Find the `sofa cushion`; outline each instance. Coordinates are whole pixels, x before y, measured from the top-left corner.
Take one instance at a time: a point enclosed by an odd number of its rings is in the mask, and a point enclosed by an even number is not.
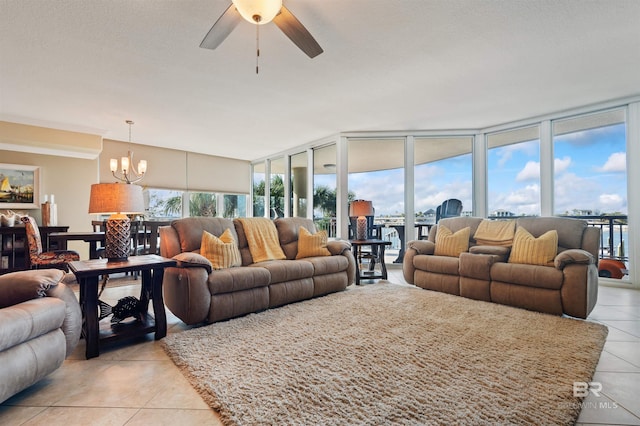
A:
[[[240,266],[241,262],[240,254],[236,242],[231,233],[230,229],[226,229],[219,238],[203,230],[200,253],[210,261],[213,269],[221,269]]]
[[[324,275],[347,271],[349,264],[348,258],[345,256],[322,256],[320,257],[315,257],[305,258],[305,260],[313,265],[314,271],[313,277]]]
[[[0,308],[10,306],[36,298],[43,297],[46,295],[46,291],[60,282],[65,275],[64,271],[57,269],[43,269],[39,270],[20,271],[3,275],[0,276]]]
[[[327,248],[327,244],[328,236],[326,231],[320,231],[314,234],[310,233],[306,228],[300,226],[299,230],[298,247],[298,252],[295,259],[300,259],[309,257],[324,256],[331,256],[331,254]]]
[[[413,264],[416,269],[433,273],[453,275],[459,275],[459,258],[457,257],[440,256],[430,255],[416,255],[413,259]]]
[[[435,248],[435,256],[449,256],[456,257],[460,255],[460,253],[468,251],[469,241],[470,227],[466,227],[454,233],[450,229],[445,226],[440,226],[436,235]]]
[[[558,237],[556,230],[551,230],[536,238],[532,235],[523,227],[519,226],[516,231],[514,238],[513,245],[509,258],[509,263],[515,263],[548,266],[553,266],[554,259],[557,253]]]
[[[268,270],[270,274],[270,279],[269,284],[279,283],[313,277],[314,273],[314,267],[310,262],[305,259],[303,260],[278,260],[261,262],[251,265],[253,267],[259,267]]]
[[[276,218],[274,221],[278,234],[279,243],[286,256],[287,259],[295,259],[298,252],[299,237],[300,227],[304,228],[312,234],[316,233],[315,223],[311,219],[296,217],[289,217],[287,218]]]
[[[545,267],[537,265],[506,263],[497,262],[492,265],[490,273],[492,281],[515,284],[525,286],[557,290],[562,287],[564,276],[562,272],[554,267]]]
[[[227,229],[231,229],[232,234],[237,241],[237,237],[233,223],[230,219],[223,218],[201,217],[190,217],[172,221],[171,225],[177,233],[180,241],[180,246],[181,252],[192,252],[199,249],[201,243],[203,230],[213,235],[218,236],[222,234]]]
[[[0,310],[0,343],[0,352],[19,344],[50,332],[61,327],[65,318],[66,308],[65,302],[59,299],[52,297],[45,297],[47,298],[32,299],[16,305]]]
[[[209,291],[212,295],[217,294],[233,292],[268,286],[270,283],[270,272],[264,268],[258,267],[244,267],[242,268],[230,268],[213,271],[208,277],[207,280]]]
[[[561,217],[537,217],[533,218],[518,218],[516,221],[518,227],[522,226],[535,237],[539,236],[550,230],[556,230],[558,237],[558,245],[561,249],[578,248],[582,248],[583,238],[584,233],[588,225],[587,221],[578,219]]]

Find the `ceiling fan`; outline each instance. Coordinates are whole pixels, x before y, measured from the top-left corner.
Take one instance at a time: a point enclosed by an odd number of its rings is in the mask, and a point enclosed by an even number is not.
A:
[[[220,45],[243,18],[258,27],[273,21],[295,45],[312,59],[324,51],[309,32],[291,12],[282,4],[282,0],[232,0],[232,3],[214,24],[200,44],[200,48],[215,49]]]

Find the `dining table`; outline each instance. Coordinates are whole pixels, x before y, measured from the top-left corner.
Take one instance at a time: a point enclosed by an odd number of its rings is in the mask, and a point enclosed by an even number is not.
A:
[[[57,242],[57,247],[62,250],[66,250],[68,245],[68,241],[84,241],[89,243],[89,255],[90,259],[98,259],[98,243],[100,243],[103,247],[105,243],[105,232],[98,231],[96,232],[80,231],[82,232],[54,232],[49,234],[49,242]]]

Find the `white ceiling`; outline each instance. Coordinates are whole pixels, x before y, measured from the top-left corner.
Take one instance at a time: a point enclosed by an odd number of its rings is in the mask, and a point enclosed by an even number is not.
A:
[[[216,51],[198,48],[203,37],[231,2],[227,0],[0,0],[0,120],[101,134],[107,138],[128,141],[127,119],[134,120],[133,142],[249,160],[286,150],[343,131],[480,128],[607,100],[640,94],[640,0],[283,0],[285,4],[315,37],[325,52],[310,60],[272,23],[260,28],[260,75],[255,75],[255,26],[243,21]]]

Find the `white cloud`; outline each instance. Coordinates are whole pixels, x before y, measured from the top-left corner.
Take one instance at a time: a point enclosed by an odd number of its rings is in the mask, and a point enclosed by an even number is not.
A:
[[[515,180],[520,182],[528,180],[539,180],[540,176],[540,163],[533,161],[528,161],[522,170],[518,173]]]
[[[561,159],[557,158],[554,159],[554,172],[556,175],[561,173],[567,170],[572,162],[571,158],[567,156],[566,156]]]
[[[626,152],[617,152],[612,154],[611,154],[603,166],[597,169],[598,171],[603,172],[626,172]]]
[[[538,184],[532,184],[524,187],[518,188],[508,193],[497,194],[496,198],[489,200],[491,210],[500,209],[506,210],[518,215],[527,214],[525,215],[540,214],[540,189]]]
[[[599,197],[599,202],[602,207],[602,211],[609,212],[620,211],[624,205],[624,200],[622,196],[618,194],[601,194]]]
[[[534,156],[539,150],[539,144],[537,140],[531,141],[516,143],[495,148],[496,152],[499,157],[498,161],[498,165],[502,167],[510,161],[512,157],[515,153],[521,152],[529,156]]]

